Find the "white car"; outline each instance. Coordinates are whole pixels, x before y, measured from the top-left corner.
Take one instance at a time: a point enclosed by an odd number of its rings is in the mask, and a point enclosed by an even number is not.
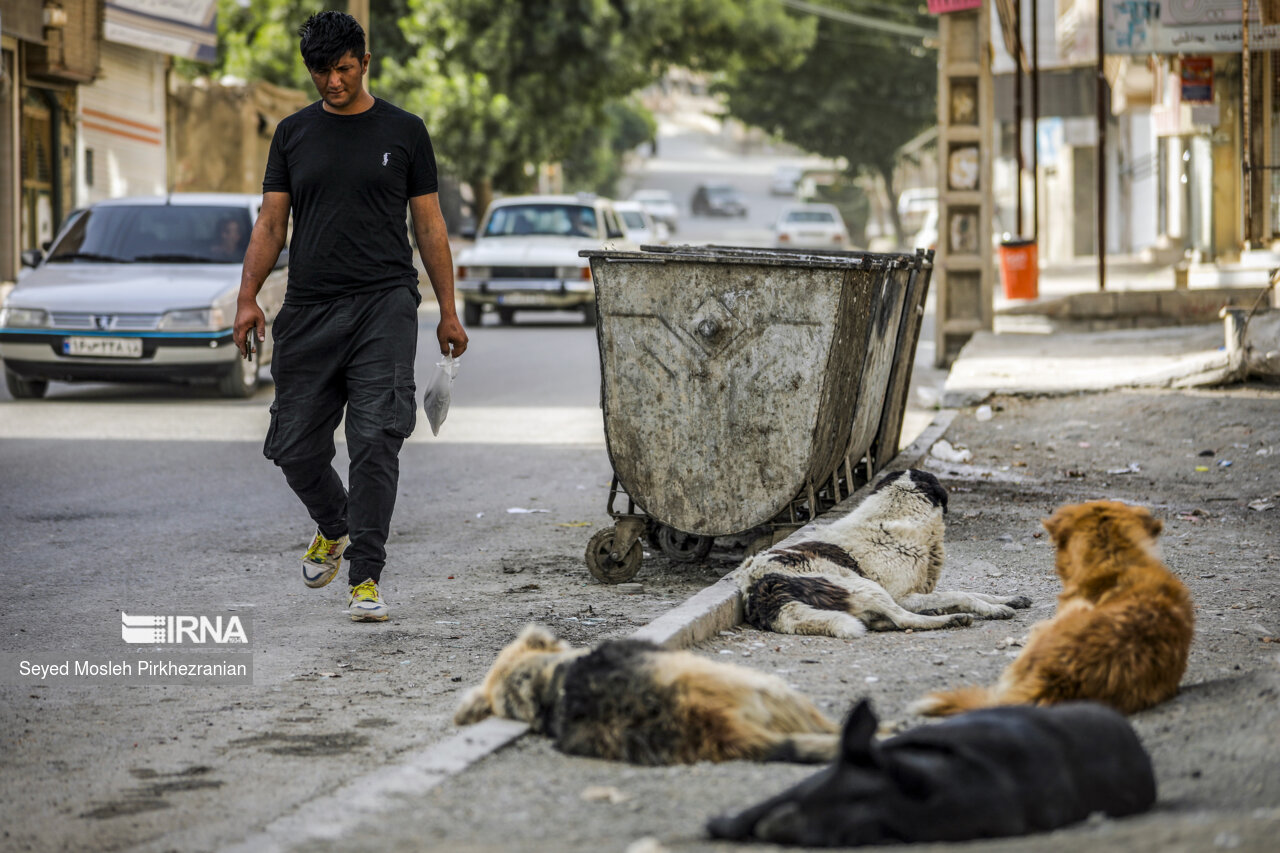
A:
[[[776,247],[784,248],[849,249],[849,235],[839,210],[832,204],[791,204],[782,209],[774,226]]]
[[[23,252],[22,262],[31,268],[8,295],[0,312],[0,349],[8,392],[17,399],[44,397],[50,381],[142,382],[213,382],[226,397],[248,397],[257,389],[259,367],[270,362],[272,338],[269,334],[252,361],[242,359],[231,338],[243,257],[262,200],[259,195],[175,193],[171,195],[114,199],[97,203],[69,217],[45,258],[39,250]],[[258,297],[269,327],[282,305],[287,281],[287,250],[267,279]]]
[[[454,288],[464,304],[464,323],[478,326],[486,309],[494,310],[504,326],[513,323],[516,310],[582,310],[586,324],[595,324],[595,294],[588,260],[578,256],[581,249],[634,248],[609,201],[592,195],[513,196],[492,202],[477,232],[474,245],[459,253]]]
[[[803,169],[793,166],[780,166],[775,171],[770,186],[771,195],[794,197],[803,176]]]
[[[632,193],[629,200],[641,204],[656,221],[664,223],[669,230],[670,234],[675,234],[678,226],[679,210],[670,191],[659,189],[640,189]]]
[[[639,202],[627,201],[614,202],[614,207],[627,233],[629,239],[640,245],[663,244],[668,242],[670,233],[665,223],[655,220]]]

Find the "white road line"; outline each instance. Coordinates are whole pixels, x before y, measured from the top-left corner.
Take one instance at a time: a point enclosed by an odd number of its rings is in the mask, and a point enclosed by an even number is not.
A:
[[[269,423],[269,411],[263,406],[214,402],[162,407],[154,404],[39,401],[0,404],[0,439],[120,440],[125,441],[213,441],[262,443]],[[571,446],[604,447],[603,419],[597,407],[452,407],[438,436],[433,436],[424,415],[420,411],[417,429],[409,441],[415,443]],[[341,428],[336,437],[343,440]]]

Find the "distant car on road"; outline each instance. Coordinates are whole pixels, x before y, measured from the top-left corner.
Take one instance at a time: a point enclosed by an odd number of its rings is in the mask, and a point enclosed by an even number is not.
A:
[[[231,338],[244,253],[261,203],[260,195],[175,193],[170,195],[114,199],[93,204],[68,220],[44,257],[40,249],[23,252],[22,263],[31,268],[7,297],[0,311],[0,350],[8,392],[17,399],[43,398],[51,380],[117,382],[212,382],[227,397],[248,397],[257,389],[259,367],[271,361],[272,339],[269,334],[252,362],[242,359]],[[258,297],[269,327],[282,305],[287,281],[287,250],[267,279]]]
[[[783,248],[849,249],[849,235],[839,210],[832,204],[792,204],[784,207],[780,212],[775,224],[775,246]]]
[[[770,187],[770,195],[793,197],[803,176],[803,169],[793,166],[780,166],[775,170]]]
[[[586,324],[595,324],[595,293],[588,259],[578,257],[579,250],[634,247],[609,200],[587,194],[577,195],[514,196],[494,201],[486,213],[473,246],[458,254],[455,289],[464,303],[464,323],[478,326],[486,309],[496,311],[502,325],[514,323],[515,310],[582,310]]]
[[[695,216],[726,216],[747,217],[748,209],[742,194],[735,188],[725,184],[698,185],[691,199],[691,210]]]
[[[666,225],[672,235],[677,231],[679,215],[678,207],[669,191],[660,189],[641,189],[633,192],[629,200],[641,204],[653,219]]]
[[[655,220],[639,202],[629,201],[614,202],[614,207],[627,233],[628,238],[639,245],[656,244],[664,244],[668,242],[670,233],[665,223]]]

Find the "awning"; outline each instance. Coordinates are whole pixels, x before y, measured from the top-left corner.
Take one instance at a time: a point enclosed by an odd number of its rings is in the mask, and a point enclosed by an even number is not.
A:
[[[107,0],[105,5],[104,36],[107,40],[202,62],[216,61],[216,14],[217,0]]]

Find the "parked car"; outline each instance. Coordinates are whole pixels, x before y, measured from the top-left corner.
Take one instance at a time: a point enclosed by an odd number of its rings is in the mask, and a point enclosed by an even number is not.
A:
[[[464,304],[464,323],[478,326],[485,310],[494,310],[504,325],[514,323],[515,310],[581,310],[586,323],[595,324],[595,297],[589,262],[577,254],[584,249],[633,247],[609,200],[589,195],[512,196],[494,202],[486,213],[473,246],[461,252],[457,260],[456,289]]]
[[[655,220],[666,225],[671,234],[675,234],[678,226],[679,210],[670,192],[662,189],[642,189],[634,191],[629,200],[640,203]]]
[[[729,216],[746,217],[748,212],[744,198],[738,190],[727,184],[698,185],[691,199],[691,210],[695,216]]]
[[[272,348],[269,334],[252,361],[242,359],[231,338],[243,257],[262,199],[256,194],[177,194],[116,199],[92,205],[70,218],[44,256],[40,249],[23,252],[22,263],[32,268],[9,294],[0,313],[0,350],[8,393],[19,399],[43,398],[51,381],[213,382],[226,397],[248,397],[257,388],[259,367],[270,363]],[[257,297],[270,327],[283,302],[287,276],[285,251]]]
[[[620,201],[614,203],[614,207],[627,233],[628,239],[640,245],[657,244],[666,244],[671,234],[665,223],[656,220],[647,212],[642,204],[632,201]]]
[[[786,205],[780,212],[774,227],[775,233],[775,246],[785,248],[849,249],[849,234],[838,209],[832,204],[811,203]]]
[[[770,187],[770,195],[794,197],[803,175],[803,169],[795,166],[780,166],[775,170]]]

